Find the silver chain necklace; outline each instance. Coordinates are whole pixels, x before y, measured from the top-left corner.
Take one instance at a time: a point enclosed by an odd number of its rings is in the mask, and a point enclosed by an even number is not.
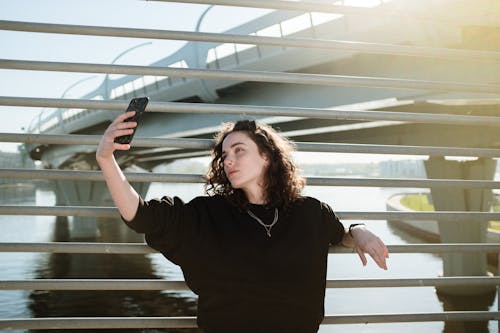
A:
[[[268,225],[266,224],[252,212],[249,210],[247,210],[248,215],[254,219],[266,229],[267,235],[269,237],[271,237],[271,230],[273,226],[277,223],[278,219],[278,209],[276,208],[275,207],[274,218],[272,223]]]

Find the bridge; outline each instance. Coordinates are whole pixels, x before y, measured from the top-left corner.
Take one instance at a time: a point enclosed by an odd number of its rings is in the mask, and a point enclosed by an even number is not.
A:
[[[0,21],[0,29],[103,36],[140,37],[191,41],[176,52],[148,66],[49,62],[1,59],[0,68],[8,69],[125,74],[121,79],[106,78],[95,90],[79,99],[0,97],[0,105],[48,107],[54,110],[41,115],[24,135],[2,135],[3,140],[26,142],[31,157],[42,162],[46,169],[23,174],[2,170],[3,177],[42,177],[55,180],[58,188],[58,206],[94,206],[90,209],[53,207],[42,214],[74,215],[72,234],[74,239],[92,238],[98,229],[94,217],[116,217],[116,212],[102,206],[110,201],[94,158],[96,145],[105,128],[126,106],[131,98],[147,95],[151,101],[139,128],[131,151],[118,156],[119,164],[128,171],[134,186],[144,196],[151,181],[200,182],[199,175],[146,174],[156,166],[178,159],[207,155],[213,136],[221,122],[250,117],[272,125],[298,143],[299,150],[314,152],[351,152],[363,154],[393,154],[430,156],[425,163],[428,180],[346,179],[308,179],[308,184],[431,188],[436,213],[416,213],[419,219],[439,220],[442,244],[465,243],[479,244],[484,242],[488,220],[499,216],[491,212],[491,188],[499,188],[493,178],[500,153],[498,135],[500,103],[500,18],[498,5],[490,0],[471,2],[446,0],[439,3],[423,1],[374,1],[368,6],[331,5],[310,3],[267,2],[277,10],[221,34],[100,27]],[[450,255],[444,249],[444,276],[487,276],[485,251],[472,250]],[[345,219],[392,219],[393,213],[346,213],[339,215]],[[473,295],[495,289],[495,284],[470,285],[460,291]],[[465,162],[451,160],[446,156],[467,156],[475,159]],[[441,286],[442,292],[457,293],[457,287]],[[252,6],[248,1],[233,1],[233,5]],[[229,4],[222,1],[207,1],[211,4]],[[404,213],[394,213],[402,218],[412,216]],[[41,213],[33,206],[32,214]]]

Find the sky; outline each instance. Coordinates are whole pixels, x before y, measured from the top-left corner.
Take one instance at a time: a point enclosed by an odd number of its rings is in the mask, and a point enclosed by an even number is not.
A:
[[[155,1],[125,0],[0,0],[0,20],[21,21],[83,25],[189,31],[194,31],[200,15],[207,9],[209,5],[184,4]],[[116,64],[139,65],[148,65],[176,51],[187,42],[181,41],[71,35],[8,31],[0,30],[0,59],[93,63],[111,63],[115,57],[124,51],[137,45],[144,44],[119,58]],[[6,70],[0,69],[0,96],[38,97],[53,98],[79,98],[99,85],[104,78],[104,74]],[[222,32],[271,11],[262,9],[214,6],[202,21],[200,30],[206,32]],[[11,107],[0,106],[0,113],[3,117],[0,123],[0,133],[23,133],[41,112],[50,112],[41,108]],[[390,157],[381,155],[362,156],[358,154],[342,154],[343,161],[380,160]],[[0,143],[0,151],[16,151],[18,143]],[[329,155],[315,154],[318,159],[329,159]],[[406,157],[391,156],[396,159]]]

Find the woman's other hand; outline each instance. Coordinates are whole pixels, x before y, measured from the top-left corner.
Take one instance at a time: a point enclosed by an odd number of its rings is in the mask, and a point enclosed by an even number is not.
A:
[[[387,265],[386,260],[389,256],[388,250],[385,244],[381,240],[381,239],[374,234],[364,226],[357,226],[351,230],[351,234],[354,242],[354,249],[358,254],[364,266],[368,263],[365,254],[366,252],[370,255],[380,268],[387,270]]]

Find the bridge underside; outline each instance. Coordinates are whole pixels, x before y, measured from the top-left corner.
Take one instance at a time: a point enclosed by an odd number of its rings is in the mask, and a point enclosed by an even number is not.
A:
[[[270,124],[292,140],[299,142],[319,142],[342,143],[400,145],[425,146],[443,146],[473,148],[498,148],[500,144],[497,129],[493,126],[450,125],[401,122],[397,121],[360,121],[287,117],[260,117],[253,117]],[[500,114],[500,101],[461,100],[451,103],[444,101],[417,101],[389,99],[371,102],[372,110],[382,110],[394,112],[429,113],[439,114],[494,116]],[[124,166],[135,165],[148,170],[157,165],[179,159],[207,155],[208,151],[170,148],[133,148],[130,152],[117,154],[118,161]],[[90,146],[85,150],[80,149],[75,155],[71,147],[46,148],[43,156],[53,162],[60,161],[59,168],[96,169],[95,158],[95,147]],[[180,137],[212,139],[217,131],[221,122],[246,118],[242,116],[212,115],[198,115],[195,123],[196,129],[188,128],[176,131],[170,135],[162,135],[157,137]],[[144,116],[144,123],[153,123],[159,130],[163,127],[183,128],[181,124],[190,125],[194,124],[189,114],[161,114],[157,113]],[[98,135],[103,133],[108,124],[101,124],[86,133]],[[137,137],[149,135],[138,130]]]
[[[429,91],[420,89],[337,86],[324,86],[293,84],[253,82],[235,82],[215,91],[217,98],[214,104],[225,104],[313,108],[340,108],[354,110],[383,110],[399,112],[436,113],[475,115],[498,115],[500,101],[498,95],[472,92]],[[295,141],[342,142],[384,144],[432,145],[466,147],[496,147],[498,143],[492,128],[483,128],[471,126],[372,123],[353,121],[260,116],[252,117],[271,123]],[[424,57],[368,54],[351,54],[316,65],[294,70],[294,72],[305,73],[391,78],[415,80],[485,84],[497,82],[500,75],[500,66],[492,60],[465,60],[433,59]],[[137,137],[185,137],[212,138],[221,122],[242,119],[243,115],[232,115],[156,113],[146,113],[137,133]],[[38,153],[32,152],[33,157],[42,159],[49,168],[70,168],[73,164],[88,170],[96,168],[94,157],[95,147],[74,147],[57,146],[44,148]],[[123,166],[135,164],[146,169],[173,159],[199,155],[207,152],[159,149],[133,149],[131,153],[119,157]],[[499,48],[492,38],[497,35],[486,32],[471,38],[465,33],[461,44],[452,46],[463,48],[492,49]],[[79,131],[78,134],[91,134],[102,135],[108,123],[101,123]],[[176,101],[202,102],[202,96],[193,95]],[[109,119],[113,119],[117,112],[103,111],[109,113]],[[205,81],[200,79],[186,79],[187,84],[191,81]],[[315,50],[319,53],[327,53],[333,51]],[[289,55],[294,56],[293,48]],[[155,100],[162,101],[159,95]]]

